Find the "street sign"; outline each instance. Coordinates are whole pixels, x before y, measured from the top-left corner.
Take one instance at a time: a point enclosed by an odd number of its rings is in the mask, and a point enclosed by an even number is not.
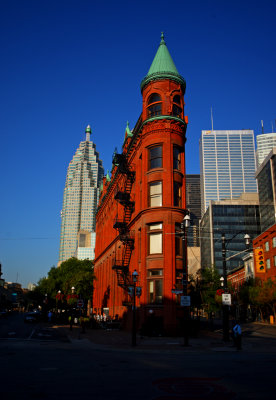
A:
[[[83,300],[81,299],[79,299],[77,303],[77,307],[80,308],[82,308],[84,304]]]
[[[222,304],[225,305],[231,305],[231,294],[224,294],[226,293],[222,294]]]
[[[190,296],[181,296],[180,301],[180,305],[183,306],[190,306],[191,304],[190,300]]]
[[[182,294],[183,292],[183,290],[172,289],[171,293],[172,292],[174,294]]]

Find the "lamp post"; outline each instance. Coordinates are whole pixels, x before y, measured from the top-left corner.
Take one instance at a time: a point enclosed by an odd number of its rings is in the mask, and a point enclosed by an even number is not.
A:
[[[219,280],[221,280],[221,284],[224,288],[224,293],[228,293],[227,273],[226,264],[226,242],[229,242],[241,232],[239,232],[231,238],[230,239],[226,239],[225,233],[222,233],[221,237],[222,243],[222,259],[223,273],[223,277]],[[223,304],[223,338],[224,342],[229,341],[229,305],[225,304]],[[246,235],[245,233],[244,238],[247,249],[248,251],[250,241],[250,237],[247,233]]]
[[[136,346],[136,285],[138,277],[138,273],[135,269],[133,273],[132,273],[133,291],[133,313],[132,332],[132,346]]]
[[[189,344],[189,305],[187,305],[188,298],[187,293],[188,295],[188,275],[187,252],[187,229],[190,225],[190,215],[187,213],[184,217],[182,223],[181,222],[182,235],[183,265],[182,281],[183,291],[183,297],[185,302],[184,309],[184,346],[188,346]]]
[[[71,303],[71,313],[70,326],[70,330],[72,330],[73,324],[73,303]],[[75,287],[73,285],[71,288],[72,295],[73,295],[75,291]]]

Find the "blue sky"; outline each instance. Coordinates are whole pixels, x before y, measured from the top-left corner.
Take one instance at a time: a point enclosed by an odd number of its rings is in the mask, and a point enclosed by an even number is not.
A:
[[[58,260],[60,225],[60,214],[67,167],[84,134],[85,127],[90,124],[92,128],[92,138],[100,154],[105,170],[110,169],[114,147],[121,147],[127,119],[133,129],[141,111],[140,82],[147,73],[159,45],[161,31],[164,31],[166,43],[179,72],[185,78],[187,85],[185,100],[189,123],[187,133],[186,158],[187,173],[199,173],[198,144],[201,130],[211,129],[210,109],[213,108],[214,129],[251,129],[260,134],[263,119],[265,132],[275,131],[276,55],[275,49],[276,35],[276,1],[232,0],[157,1],[147,0],[132,1],[44,0],[0,0],[0,35],[1,49],[0,78],[0,123],[1,145],[0,170],[1,194],[0,223],[0,257],[4,280],[21,282],[24,287],[44,276]]]

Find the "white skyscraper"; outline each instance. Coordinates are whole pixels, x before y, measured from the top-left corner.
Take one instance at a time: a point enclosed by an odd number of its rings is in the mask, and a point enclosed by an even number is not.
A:
[[[64,261],[74,256],[81,258],[93,258],[95,242],[95,221],[97,205],[99,196],[100,186],[104,173],[103,167],[94,143],[90,139],[91,129],[89,124],[86,129],[86,140],[81,142],[68,167],[63,199],[63,205],[61,215],[62,220],[61,225],[61,230],[59,260],[59,264]]]
[[[202,131],[200,142],[200,151],[201,199],[202,215],[204,214],[209,205],[209,200],[218,200],[238,198],[242,193],[251,192],[257,192],[257,185],[255,177],[256,164],[255,155],[254,130],[218,130],[216,131]]]
[[[265,134],[260,134],[256,136],[257,144],[257,149],[256,153],[257,159],[257,166],[260,166],[266,157],[275,146],[276,148],[276,133],[267,133]]]

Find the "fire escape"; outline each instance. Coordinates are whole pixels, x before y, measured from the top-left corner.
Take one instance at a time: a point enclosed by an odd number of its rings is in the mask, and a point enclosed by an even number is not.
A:
[[[112,227],[118,231],[119,239],[123,244],[122,260],[115,260],[112,269],[116,271],[118,285],[127,291],[129,286],[131,285],[131,277],[129,273],[129,266],[132,253],[134,246],[134,234],[129,230],[129,225],[134,208],[134,201],[132,201],[130,196],[133,183],[135,179],[135,171],[132,171],[127,161],[126,154],[114,154],[113,163],[118,166],[118,172],[122,174],[124,181],[123,180],[122,190],[118,190],[114,198],[122,205],[124,210],[122,219],[116,218]]]

